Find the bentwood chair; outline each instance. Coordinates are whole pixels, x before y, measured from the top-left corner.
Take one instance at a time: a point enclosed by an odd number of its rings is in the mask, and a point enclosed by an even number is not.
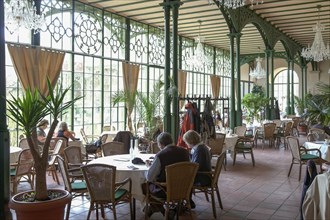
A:
[[[32,155],[30,149],[25,149],[21,151],[19,155],[18,162],[10,165],[14,167],[10,171],[11,182],[13,183],[13,194],[17,194],[17,187],[22,178],[24,178],[30,185],[32,190],[33,188],[34,181],[33,174],[33,167],[34,163]]]
[[[275,136],[276,138],[275,134],[276,124],[274,123],[267,123],[263,124],[263,137],[262,135],[263,141],[263,150],[264,148],[264,144],[265,140],[268,140],[269,146],[271,147],[275,145]]]
[[[103,158],[105,156],[116,155],[121,154],[125,154],[125,147],[124,143],[116,141],[111,141],[113,142],[108,142],[101,145],[102,153]]]
[[[211,198],[213,214],[213,215],[216,220],[216,210],[215,203],[214,192],[216,192],[218,200],[219,205],[222,210],[223,208],[223,207],[219,190],[218,185],[218,181],[222,168],[226,154],[224,151],[220,156],[218,156],[215,168],[213,171],[207,172],[198,172],[198,174],[202,174],[209,175],[211,178],[211,184],[206,186],[198,186],[194,185],[193,188],[194,193],[200,192],[205,193],[206,197],[207,201],[208,199],[207,194],[210,194]]]
[[[145,200],[146,204],[145,209],[145,219],[149,219],[148,210],[151,203],[165,205],[165,219],[168,219],[170,207],[176,205],[178,208],[177,214],[178,213],[180,213],[181,205],[185,202],[188,209],[191,210],[190,201],[190,196],[195,177],[198,170],[199,164],[190,162],[180,162],[166,166],[165,170],[166,172],[166,182],[152,182],[152,184],[157,185],[161,190],[165,192],[167,198],[160,198],[150,193],[148,186]],[[178,220],[178,214],[177,215]]]
[[[290,122],[287,122],[285,125],[284,130],[279,131],[277,134],[277,144],[276,144],[278,148],[279,148],[281,141],[282,143],[281,139],[283,139],[284,148],[287,149],[286,137],[290,136],[292,129],[292,124],[294,123]]]
[[[93,143],[100,137],[97,135],[87,135],[84,130],[84,128],[81,128],[80,131],[82,137],[86,145],[87,144]]]
[[[69,178],[76,179],[83,179],[83,176],[81,170],[76,168],[80,168],[86,161],[83,158],[81,151],[81,147],[79,146],[68,146],[64,151],[64,156],[65,160],[69,175]]]
[[[293,117],[292,119],[293,123],[292,126],[292,130],[291,135],[294,135],[299,137],[299,135],[298,126],[300,121],[300,117]]]
[[[244,137],[246,132],[247,128],[246,126],[238,126],[234,128],[234,134],[237,134],[239,137],[240,138]]]
[[[253,137],[251,138],[247,137],[243,139],[240,139],[237,143],[234,150],[233,161],[233,165],[235,165],[236,160],[236,156],[238,153],[242,153],[245,159],[245,154],[250,152],[253,166],[255,166],[255,162],[254,158],[253,149],[257,140],[258,135],[258,131],[257,129]]]
[[[58,165],[59,169],[61,173],[65,188],[72,196],[72,200],[73,199],[79,196],[83,196],[84,194],[88,192],[87,186],[85,182],[83,181],[70,181],[69,176],[69,174],[63,158],[61,156],[57,156],[56,158]],[[66,218],[66,220],[70,219],[69,218],[71,206],[71,199],[67,207]],[[80,168],[76,168],[79,169],[80,171]]]
[[[50,154],[50,158],[48,162],[48,166],[47,171],[48,171],[52,174],[53,180],[57,182],[59,186],[59,179],[57,174],[56,165],[56,156],[59,155],[63,146],[62,144],[62,140],[58,140],[55,145],[54,150],[52,154]]]
[[[91,212],[96,206],[96,218],[99,219],[98,214],[99,204],[101,207],[101,214],[103,218],[105,218],[104,207],[105,206],[111,207],[113,214],[114,219],[117,220],[116,213],[116,205],[129,202],[130,208],[131,219],[133,219],[132,195],[131,194],[132,183],[130,177],[121,182],[115,182],[116,176],[116,168],[115,166],[100,164],[89,164],[81,167],[84,177],[86,181],[88,190],[90,195],[90,206],[87,218],[89,220]],[[128,190],[122,187],[128,184]]]
[[[307,149],[303,146],[299,146],[299,140],[297,137],[290,136],[286,137],[287,141],[287,142],[291,151],[292,157],[290,168],[288,173],[288,177],[289,177],[292,169],[293,164],[299,164],[299,182],[301,178],[301,171],[302,165],[307,164],[305,163],[309,160],[314,160],[314,162],[320,166],[320,171],[322,171],[322,163],[325,162],[321,157],[321,153],[319,149]],[[317,155],[309,153],[309,152],[313,152],[313,151],[317,153]]]

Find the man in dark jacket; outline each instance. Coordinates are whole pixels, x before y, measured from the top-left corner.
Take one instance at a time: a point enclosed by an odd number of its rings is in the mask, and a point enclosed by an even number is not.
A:
[[[157,182],[166,182],[166,174],[165,169],[167,165],[169,165],[180,162],[190,161],[189,152],[185,149],[181,147],[178,147],[173,144],[173,140],[170,134],[166,132],[162,132],[157,138],[157,143],[161,151],[156,154],[153,162],[151,166],[146,174],[147,181],[152,182],[156,181]],[[157,197],[162,198],[166,198],[165,192],[153,184],[149,184],[149,189],[152,194]],[[150,213],[148,213],[150,216],[153,212],[160,211],[164,211],[162,206],[158,207],[152,207]]]

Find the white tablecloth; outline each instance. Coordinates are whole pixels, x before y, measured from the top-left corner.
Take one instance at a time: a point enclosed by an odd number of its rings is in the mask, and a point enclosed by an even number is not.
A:
[[[22,150],[21,148],[17,147],[10,147],[10,163],[16,163],[18,160],[19,155]]]
[[[124,154],[122,155],[117,155],[109,156],[98,158],[88,163],[91,164],[105,164],[109,165],[116,166],[116,181],[121,181],[129,177],[131,178],[132,182],[132,196],[136,199],[143,202],[144,196],[142,192],[141,184],[145,182],[146,180],[145,176],[145,172],[149,169],[146,165],[140,165],[132,164],[130,160],[130,155],[128,154]],[[155,154],[139,154],[135,157],[138,157],[145,161],[151,157],[154,157]],[[133,166],[137,168],[138,169],[133,169],[129,168],[129,166]]]
[[[330,144],[325,144],[325,142],[323,141],[317,141],[313,142],[306,142],[304,143],[304,147],[308,149],[315,149],[315,148],[320,150],[322,159],[326,160],[326,161],[330,162]],[[316,154],[318,155],[319,154],[315,152],[315,154]],[[314,152],[309,152],[312,153]]]

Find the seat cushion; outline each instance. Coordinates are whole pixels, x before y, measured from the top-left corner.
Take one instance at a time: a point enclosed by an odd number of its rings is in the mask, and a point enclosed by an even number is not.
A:
[[[71,186],[72,190],[80,190],[87,189],[86,183],[81,181],[82,182],[75,182],[71,183]]]
[[[301,157],[302,160],[316,159],[320,158],[318,156],[310,154],[302,154]]]
[[[126,189],[118,189],[115,193],[115,198],[116,200],[119,199],[128,192]]]

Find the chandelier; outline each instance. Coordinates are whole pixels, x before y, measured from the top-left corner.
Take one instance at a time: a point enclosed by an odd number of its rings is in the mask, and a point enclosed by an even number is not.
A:
[[[200,20],[198,20],[199,26],[199,33],[197,37],[196,36],[195,41],[197,44],[196,48],[192,56],[187,59],[186,60],[187,64],[191,66],[193,66],[199,69],[203,68],[205,66],[203,65],[208,65],[211,63],[211,59],[204,53],[204,49],[202,43],[204,39],[204,38],[200,36],[200,29],[202,21]]]
[[[313,60],[317,62],[324,60],[330,59],[330,52],[329,43],[328,43],[326,48],[325,46],[322,35],[322,31],[324,31],[324,25],[321,24],[319,16],[321,5],[317,5],[318,11],[318,19],[317,24],[313,27],[313,31],[316,32],[315,35],[311,48],[309,44],[307,48],[303,48],[302,51],[301,56],[307,59],[308,60]]]
[[[251,71],[249,75],[253,78],[260,79],[266,78],[266,73],[264,69],[263,70],[262,65],[261,63],[263,59],[258,55],[258,58],[256,60],[256,67],[252,72]]]
[[[224,5],[225,7],[235,9],[244,6],[246,4],[250,3],[252,7],[255,5],[262,4],[263,2],[263,0],[214,0],[216,1],[220,2],[219,3]],[[213,2],[213,0],[208,0],[209,4],[212,4]]]
[[[24,26],[27,30],[28,29],[34,30],[34,33],[38,33],[41,29],[42,27],[45,23],[45,18],[44,14],[38,15],[36,11],[36,8],[35,3],[31,4],[30,5],[28,0],[10,0],[9,3],[5,2],[5,25],[8,31],[12,34],[18,31],[20,27]]]

